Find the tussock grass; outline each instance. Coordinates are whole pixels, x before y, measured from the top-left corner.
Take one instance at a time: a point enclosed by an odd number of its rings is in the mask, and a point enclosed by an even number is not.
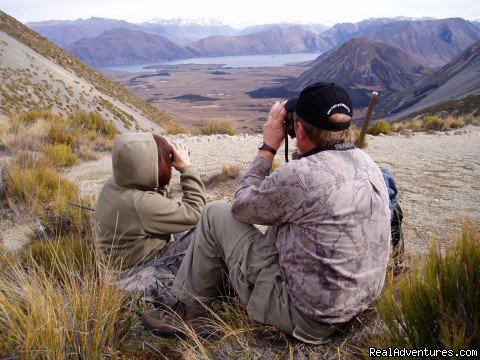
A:
[[[224,164],[219,172],[212,175],[204,181],[205,186],[209,186],[214,185],[228,181],[238,179],[242,171],[242,167],[238,164]]]
[[[186,336],[183,341],[177,342],[174,348],[178,358],[187,359],[235,359],[239,358],[252,359],[261,359],[265,358],[284,359],[289,352],[291,343],[285,335],[271,326],[263,325],[251,319],[245,311],[245,307],[236,298],[224,298],[220,301],[214,301],[210,306],[204,305],[209,317],[202,324],[203,332],[198,333],[188,324],[177,318],[179,324],[177,329]]]
[[[88,113],[80,110],[71,113],[66,116],[61,116],[46,110],[32,110],[25,113],[20,113],[12,117],[10,126],[6,128],[2,137],[8,149],[13,153],[21,151],[46,151],[48,156],[52,157],[55,163],[60,166],[70,166],[75,162],[73,158],[78,155],[82,147],[94,148],[99,150],[111,148],[115,136],[117,132],[113,122],[105,119],[95,112]],[[75,155],[69,154],[69,147]]]
[[[387,134],[391,131],[389,123],[383,120],[376,120],[375,123],[368,127],[366,133],[372,135]]]
[[[76,111],[72,113],[68,116],[69,121],[74,128],[78,130],[82,130],[87,132],[91,136],[104,136],[110,139],[114,139],[117,132],[116,128],[113,122],[101,117],[99,113],[95,112]]]
[[[77,237],[52,241],[45,241],[26,251],[23,257],[19,257],[2,254],[2,268],[0,272],[0,353],[8,357],[27,359],[97,359],[105,357],[120,341],[132,324],[131,309],[125,307],[126,295],[119,292],[110,285],[108,279],[97,272],[92,256]]]
[[[237,132],[231,121],[227,120],[219,120],[217,121],[213,121],[209,122],[200,128],[200,132],[204,135],[221,134],[226,134],[232,136],[237,134]]]
[[[422,129],[425,130],[434,130],[441,131],[446,129],[446,121],[442,119],[437,116],[427,116],[423,118],[422,123]]]
[[[186,134],[196,135],[198,132],[194,129],[190,127],[180,123],[172,123],[165,126],[164,127],[166,133],[171,135]]]
[[[443,256],[441,249],[433,244],[424,263],[399,278],[397,283],[390,281],[384,297],[378,304],[378,311],[384,324],[380,332],[374,335],[370,342],[375,344],[377,348],[396,347],[440,349],[480,349],[480,224],[464,220],[461,237],[456,237]]]
[[[432,130],[439,131],[446,131],[450,129],[455,129],[467,125],[471,125],[480,126],[480,118],[473,116],[461,116],[457,117],[432,115],[428,115],[420,119],[409,121],[397,121],[390,124],[391,130],[395,132],[403,131],[408,129],[415,132]]]
[[[68,201],[91,204],[93,199],[83,199],[79,197],[77,186],[60,175],[46,158],[21,155],[13,158],[6,171],[6,200],[17,203],[33,218],[39,218],[44,227],[47,235],[58,236],[73,233],[84,234],[88,232],[91,215],[80,209],[69,205]]]
[[[51,159],[56,166],[63,167],[68,167],[72,166],[76,163],[77,159],[77,155],[73,153],[71,145],[67,144],[54,144],[45,146],[43,150],[46,156]]]
[[[464,125],[463,121],[459,120],[453,120],[449,125],[450,128],[453,129],[460,127]]]

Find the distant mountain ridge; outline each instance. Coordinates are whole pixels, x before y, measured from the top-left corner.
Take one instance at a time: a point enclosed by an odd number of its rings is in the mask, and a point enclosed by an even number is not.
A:
[[[118,28],[140,29],[149,32],[164,36],[180,45],[185,45],[190,43],[211,36],[220,35],[230,36],[250,34],[268,30],[277,27],[283,27],[300,26],[307,30],[318,34],[328,29],[328,26],[321,24],[274,23],[248,26],[243,29],[236,29],[217,20],[213,19],[200,19],[192,20],[179,18],[173,19],[165,19],[157,18],[147,21],[135,24],[120,20],[93,17],[88,19],[66,20],[53,20],[37,22],[28,22],[26,25],[52,41],[62,46],[70,45],[84,37],[90,37],[97,36],[106,31]]]
[[[238,31],[230,26],[224,24],[217,20],[209,19],[190,20],[180,19],[181,18],[168,20],[162,19],[156,19],[138,24],[139,28],[144,30],[150,32],[167,37],[168,39],[181,45],[185,45],[209,36],[220,35],[236,35]]]
[[[322,52],[328,50],[329,46],[325,44],[320,35],[318,35],[306,30],[299,26],[284,28],[278,27],[257,33],[239,36],[227,37],[229,36],[214,36],[192,43],[187,47],[201,56],[219,56],[267,54],[293,53],[306,52]]]
[[[182,46],[176,44],[165,37],[140,30],[124,29],[113,29],[105,32],[98,36],[82,39],[67,47],[70,52],[87,63],[93,66],[99,66],[138,63],[192,57],[194,53]]]
[[[271,24],[266,24],[252,25],[245,28],[239,31],[236,35],[245,35],[257,33],[279,27],[283,28],[287,28],[297,26],[299,26],[308,31],[310,31],[316,34],[319,34],[329,29],[329,27],[325,25],[321,24],[311,24],[289,23],[269,23]]]
[[[384,25],[392,22],[401,21],[397,18],[370,18],[357,23],[342,23],[334,25],[333,27],[326,31],[321,34],[322,37],[332,48],[340,45],[355,37],[361,37],[368,33],[377,29]]]
[[[464,50],[480,40],[480,30],[467,21],[459,18],[452,18],[440,20],[400,21],[388,23],[364,35],[365,37],[383,41],[406,51],[424,63],[439,67],[444,65],[455,57]]]
[[[352,38],[363,37],[385,42],[404,50],[429,66],[441,67],[468,47],[480,40],[480,29],[476,28],[471,22],[458,18],[438,20],[403,20],[399,18],[366,19],[356,24],[348,23],[337,24],[320,35],[307,30],[303,26],[275,27],[261,32],[235,36],[219,35],[210,36],[186,45],[173,42],[166,37],[162,38],[143,30],[126,28],[111,30],[91,38],[82,39],[67,47],[71,52],[91,65],[98,66],[137,63],[155,61],[179,59],[191,57],[230,56],[246,55],[315,52],[323,53],[340,45]],[[149,24],[156,27],[165,26],[165,22],[160,21]],[[329,54],[324,54],[319,61]],[[212,23],[218,27],[222,24]],[[189,24],[180,23],[185,27]]]
[[[60,46],[64,47],[83,38],[96,36],[106,31],[107,31],[119,28],[136,29],[141,29],[138,25],[133,24],[126,21],[93,17],[88,19],[67,20],[63,21],[54,20],[48,21],[26,23],[27,26]]]
[[[188,46],[177,45],[166,38],[159,35],[148,33],[141,30],[119,29],[111,30],[95,37],[82,39],[67,48],[70,52],[89,64],[95,66],[102,66],[116,64],[140,63],[145,62],[178,59],[191,57],[228,56],[251,54],[272,54],[314,52],[322,52],[328,49],[320,36],[305,30],[301,27],[296,26],[289,28],[275,28],[260,33],[241,36],[212,36],[195,42]]]

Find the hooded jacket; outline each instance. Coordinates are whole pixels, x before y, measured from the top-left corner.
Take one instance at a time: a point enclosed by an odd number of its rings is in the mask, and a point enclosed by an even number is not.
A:
[[[195,227],[206,201],[204,186],[197,172],[189,165],[179,170],[183,196],[181,202],[166,198],[166,189],[158,190],[158,152],[156,143],[151,133],[127,133],[117,137],[112,150],[112,159],[113,175],[107,181],[100,192],[95,210],[96,226],[96,244],[105,262],[123,270],[144,262],[158,254],[169,239],[171,233],[181,232]]]

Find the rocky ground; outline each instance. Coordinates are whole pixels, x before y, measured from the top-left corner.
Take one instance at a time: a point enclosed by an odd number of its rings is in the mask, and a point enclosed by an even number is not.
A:
[[[433,236],[443,245],[460,229],[461,219],[465,216],[480,217],[480,204],[479,200],[480,188],[480,128],[470,126],[459,130],[444,132],[395,134],[387,136],[368,137],[368,146],[365,151],[382,167],[390,168],[398,182],[400,202],[404,211],[406,251],[410,254],[421,254],[427,251]],[[261,140],[261,135],[248,135],[228,136],[224,135],[196,136],[180,135],[168,138],[185,142],[191,150],[192,162],[205,179],[218,172],[227,164],[238,164],[244,171],[256,153],[256,147]],[[111,174],[111,160],[109,154],[104,154],[99,160],[78,165],[66,172],[67,177],[79,183],[82,193],[98,193],[104,182]],[[209,201],[220,199],[231,199],[238,180],[221,183],[214,183],[207,188],[207,196]],[[282,149],[277,156],[279,163],[284,164],[284,153]],[[178,184],[178,172],[172,180],[172,184]]]

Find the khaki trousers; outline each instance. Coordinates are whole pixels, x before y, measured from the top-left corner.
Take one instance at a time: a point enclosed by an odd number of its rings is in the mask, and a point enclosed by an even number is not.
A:
[[[218,295],[225,273],[241,302],[245,304],[250,317],[262,323],[271,325],[307,343],[320,344],[328,341],[328,337],[336,331],[337,327],[319,323],[303,316],[294,306],[287,292],[283,272],[279,264],[277,249],[274,244],[275,236],[274,226],[270,228],[266,236],[253,225],[236,220],[231,213],[231,205],[226,202],[214,202],[205,206],[191,242],[173,285],[173,294],[188,306],[200,310],[204,309],[201,304]]]

